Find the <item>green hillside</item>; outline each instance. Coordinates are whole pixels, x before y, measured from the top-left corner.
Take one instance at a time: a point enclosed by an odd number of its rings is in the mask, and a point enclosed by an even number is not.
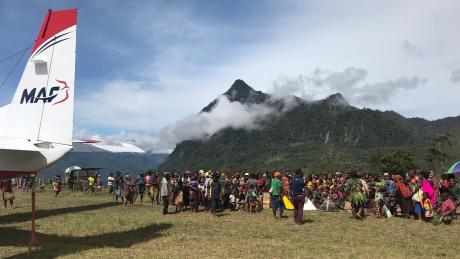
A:
[[[346,170],[354,168],[382,170],[379,160],[383,155],[400,149],[406,150],[414,155],[415,164],[419,167],[446,167],[439,165],[431,165],[426,160],[430,146],[435,137],[450,133],[449,139],[451,143],[444,151],[448,153],[444,165],[459,158],[460,142],[460,117],[430,121],[418,118],[406,118],[393,111],[382,111],[367,109],[359,109],[348,104],[341,94],[335,94],[323,100],[308,103],[295,97],[296,106],[284,113],[266,118],[261,129],[248,131],[229,128],[222,130],[205,140],[190,140],[179,143],[167,160],[159,168],[164,170],[215,169],[269,171],[276,169],[289,170],[296,168],[304,168],[310,172],[330,170]],[[226,93],[230,101],[250,103],[272,102],[272,105],[281,107],[284,103],[271,101],[270,96],[254,90],[241,80],[237,80]],[[217,102],[213,101],[201,112],[210,112]]]

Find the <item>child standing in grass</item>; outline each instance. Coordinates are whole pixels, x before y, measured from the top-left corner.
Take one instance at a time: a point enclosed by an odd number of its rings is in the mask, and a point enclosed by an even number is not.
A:
[[[247,194],[247,196],[248,212],[255,212],[257,208],[258,204],[258,200],[257,197],[258,197],[255,185],[253,184],[252,183],[249,187]]]
[[[424,192],[423,195],[423,208],[425,212],[424,215],[424,219],[427,221],[431,221],[434,215],[433,208],[431,201],[431,200],[428,193]]]
[[[60,175],[57,173],[54,178],[53,185],[53,190],[55,194],[55,196],[56,198],[61,191],[62,189],[62,183]]]
[[[4,208],[7,209],[7,206],[9,200],[10,208],[13,209],[13,202],[15,198],[15,197],[12,186],[11,179],[6,179],[1,182],[1,186],[0,187],[2,191],[3,200],[4,204]]]

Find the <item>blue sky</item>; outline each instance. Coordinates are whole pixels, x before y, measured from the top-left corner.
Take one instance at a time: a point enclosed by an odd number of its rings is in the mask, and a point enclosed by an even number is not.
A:
[[[158,139],[160,130],[197,112],[229,87],[236,79],[241,78],[258,90],[274,93],[296,94],[308,100],[321,98],[336,92],[342,92],[353,105],[385,110],[390,109],[410,117],[415,116],[433,119],[460,115],[454,104],[460,93],[460,34],[455,30],[460,19],[456,12],[460,7],[457,1],[445,1],[442,6],[434,1],[228,1],[14,1],[0,0],[0,30],[4,36],[0,42],[0,59],[24,48],[33,42],[47,9],[78,8],[77,63],[77,86],[75,120],[75,135],[97,137],[108,140],[133,139],[146,145]],[[24,67],[22,62],[8,82],[0,91],[0,105],[8,104]],[[15,60],[0,64],[0,81],[3,79]]]

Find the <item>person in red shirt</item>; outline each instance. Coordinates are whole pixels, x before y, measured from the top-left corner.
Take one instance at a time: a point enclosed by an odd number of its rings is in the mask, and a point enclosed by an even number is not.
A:
[[[448,192],[443,192],[441,195],[441,200],[442,200],[439,212],[441,217],[441,221],[446,224],[450,224],[452,222],[453,218],[453,214],[455,213],[456,209],[455,205],[452,200]]]
[[[5,209],[7,208],[7,204],[9,200],[11,210],[13,207],[13,202],[15,197],[14,194],[12,187],[11,179],[6,179],[1,182],[1,187],[4,204]]]
[[[258,175],[257,180],[257,191],[259,202],[259,211],[263,210],[263,206],[264,188],[265,188],[264,184],[264,180],[263,180],[261,175]]]

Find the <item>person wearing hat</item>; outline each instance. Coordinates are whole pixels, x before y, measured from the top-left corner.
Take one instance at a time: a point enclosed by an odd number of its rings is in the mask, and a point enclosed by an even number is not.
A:
[[[243,180],[246,184],[249,179],[250,175],[249,173],[248,173],[244,173],[243,178]]]
[[[272,210],[274,218],[276,219],[276,213],[279,209],[280,215],[279,219],[283,219],[284,204],[282,200],[282,184],[280,179],[281,177],[281,173],[277,171],[276,171],[272,180],[271,181],[271,187],[269,191],[271,198]]]

